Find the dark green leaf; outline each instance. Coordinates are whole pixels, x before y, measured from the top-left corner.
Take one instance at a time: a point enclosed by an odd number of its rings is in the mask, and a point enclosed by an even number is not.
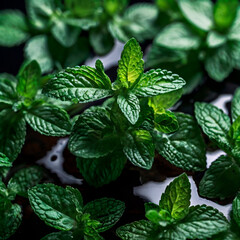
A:
[[[9,159],[5,154],[1,153],[0,154],[0,168],[3,167],[11,167],[12,165],[12,164]]]
[[[10,104],[12,105],[18,99],[17,94],[15,89],[16,87],[15,81],[14,83],[11,79],[4,78],[4,76],[0,78],[0,102],[3,103]]]
[[[185,114],[181,113],[176,114],[179,125],[179,128],[177,132],[170,134],[162,134],[158,132],[155,134],[154,139],[157,151],[165,158],[173,164],[186,170],[201,171],[205,169],[206,165],[206,151],[204,142],[201,136],[201,132],[197,124],[190,115]]]
[[[222,155],[216,160],[212,163],[210,167],[206,172],[200,183],[199,190],[200,194],[205,197],[212,198],[225,198],[229,197],[234,196],[239,189],[240,187],[240,169],[239,167],[234,160],[227,156]],[[231,187],[228,186],[230,185]]]
[[[51,233],[40,239],[43,240],[72,240],[72,233],[68,231],[67,232],[61,231],[59,232],[57,232]]]
[[[234,143],[234,145],[240,146],[240,115],[233,123],[230,129],[229,134]]]
[[[66,190],[71,197],[73,202],[74,202],[76,209],[79,212],[81,212],[83,207],[83,199],[81,194],[79,190],[75,188],[73,188],[69,186],[68,187],[67,185]]]
[[[159,205],[158,205],[154,203],[149,202],[144,204],[145,209],[145,213],[149,211],[150,210],[154,210],[159,211],[160,210]]]
[[[234,220],[235,220],[239,227],[240,227],[240,195],[239,193],[235,199],[234,199],[232,207]]]
[[[238,88],[235,92],[233,97],[231,109],[232,116],[232,120],[235,121],[240,115],[240,88]]]

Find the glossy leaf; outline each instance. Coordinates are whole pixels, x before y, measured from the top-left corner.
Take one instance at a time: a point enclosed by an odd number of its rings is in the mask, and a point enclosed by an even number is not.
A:
[[[0,154],[0,168],[3,167],[11,167],[12,165],[12,164],[9,159],[5,154],[1,153]]]
[[[240,227],[240,194],[238,194],[234,200],[233,203],[232,207],[234,220],[235,220],[239,227]]]
[[[3,77],[0,78],[0,102],[3,103],[10,104],[12,105],[16,100],[17,102],[18,97],[15,88],[16,88],[16,84],[10,79],[7,78],[3,76]]]
[[[235,91],[232,101],[231,110],[232,116],[232,120],[235,121],[240,115],[240,88],[239,88]]]

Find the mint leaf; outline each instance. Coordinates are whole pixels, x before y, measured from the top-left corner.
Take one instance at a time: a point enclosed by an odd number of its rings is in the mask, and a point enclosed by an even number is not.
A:
[[[127,88],[131,86],[139,79],[143,72],[144,62],[142,58],[143,56],[140,45],[139,44],[136,40],[137,39],[131,38],[125,45],[121,55],[121,59],[119,61],[118,74],[118,78],[121,82],[124,87]]]
[[[1,46],[10,47],[21,44],[22,42],[26,41],[29,36],[28,29],[26,18],[20,11],[16,10],[2,10],[4,11],[0,11],[0,44]]]
[[[0,232],[0,239],[7,239],[14,234],[16,230],[17,230],[21,223],[22,217],[21,212],[21,208],[19,205],[15,204],[14,204],[7,210],[0,210],[0,227],[1,225]]]
[[[114,132],[113,125],[110,118],[109,114],[104,108],[99,107],[91,109],[89,109],[79,116],[78,120],[75,124],[71,135],[69,141],[69,148],[71,152],[75,155],[79,157],[86,158],[95,158],[102,157],[114,151],[114,150],[117,145],[118,141],[118,137]]]
[[[240,88],[239,88],[235,91],[232,101],[231,109],[233,123],[240,115]]]
[[[233,217],[236,222],[240,228],[240,194],[238,194],[234,200],[233,203],[232,207],[233,213]]]
[[[79,169],[80,172],[89,185],[91,185],[95,187],[100,187],[113,181],[117,179],[120,175],[121,174],[126,162],[126,158],[122,152],[123,151],[114,151],[114,152],[107,155],[103,157],[95,158],[89,158],[87,159],[78,157],[77,160],[77,165]],[[98,181],[95,180],[98,179]]]
[[[225,42],[226,44],[227,39],[226,35],[220,33],[216,31],[210,31],[207,36],[207,45],[211,48],[213,48],[218,47],[224,44]]]
[[[51,233],[40,239],[43,240],[72,240],[72,233],[68,231],[66,232],[60,231],[62,232],[57,232]]]
[[[183,174],[173,180],[167,187],[165,191],[162,195],[159,204],[160,209],[166,210],[170,214],[172,218],[176,220],[183,219],[188,213],[190,204],[191,192],[191,188],[190,183],[186,174]]]
[[[236,11],[236,16],[234,21],[228,32],[228,38],[232,40],[240,40],[240,35],[238,30],[240,25],[240,9],[239,7],[236,9],[237,13]]]
[[[229,134],[235,145],[240,146],[240,115],[233,123],[230,129]]]
[[[154,140],[157,151],[165,158],[173,164],[178,167],[188,170],[201,171],[205,169],[206,165],[206,153],[205,144],[201,136],[201,132],[197,124],[190,115],[182,113],[176,113],[177,118],[179,125],[179,129],[174,133],[167,134],[163,134],[159,132],[155,132],[154,136]]]
[[[131,240],[135,239],[140,240],[150,240],[154,239],[154,234],[153,234],[155,229],[154,226],[154,224],[148,221],[144,220],[139,220],[141,221],[136,221],[129,224],[122,226],[117,229],[117,236],[124,240]]]
[[[178,22],[180,23],[173,23],[165,27],[156,37],[154,41],[159,46],[161,46],[172,49],[184,50],[197,49],[200,45],[201,41],[200,37],[191,30],[186,24],[182,23]]]
[[[26,124],[24,118],[23,118],[21,113],[18,113],[14,112],[10,109],[5,109],[0,112],[0,127],[1,131],[0,140],[0,152],[1,152],[7,156],[10,160],[12,162],[15,160],[20,152],[25,141],[26,131]]]
[[[107,230],[111,228],[120,218],[123,214],[125,209],[125,204],[121,201],[110,198],[101,198],[88,203],[84,206],[84,211],[85,213],[89,213],[92,220],[93,219],[98,221],[102,224],[100,226],[96,227],[97,232],[102,232]]]
[[[50,136],[62,136],[69,135],[72,127],[70,121],[69,117],[66,111],[65,110],[53,105],[40,105],[38,106],[34,106],[28,110],[26,115],[25,116],[26,120],[31,127],[42,134]]]
[[[145,168],[146,169],[150,169],[152,166],[154,159],[154,152],[155,148],[153,142],[151,134],[148,131],[144,130],[136,130],[132,132],[127,134],[126,135],[122,143],[124,146],[123,151],[126,156],[131,163],[139,167]]]
[[[215,24],[219,30],[227,30],[232,24],[235,19],[238,7],[239,1],[237,0],[218,0],[215,5],[214,8],[214,16]]]
[[[211,29],[213,25],[213,3],[209,0],[178,0],[178,4],[184,16],[189,22],[202,30],[207,31]]]
[[[125,94],[127,95],[118,95],[117,102],[121,110],[125,116],[131,124],[135,124],[137,121],[139,117],[140,111],[140,104],[138,99],[135,94],[130,93]]]
[[[0,168],[3,167],[11,167],[12,165],[12,164],[9,159],[6,155],[0,152]]]
[[[34,186],[40,182],[43,177],[44,176],[43,171],[40,167],[34,166],[30,167],[29,167],[21,169],[15,173],[8,183],[8,186],[7,186],[9,190],[21,196],[26,197],[27,197],[27,193],[28,189]]]
[[[11,105],[18,99],[17,94],[15,88],[16,88],[16,84],[12,81],[10,79],[4,78],[4,75],[1,79],[0,77],[0,102],[2,103],[11,104]]]
[[[145,210],[145,212],[148,212],[150,210],[154,210],[159,211],[160,210],[159,205],[158,205],[154,203],[149,202],[144,204]]]
[[[50,97],[58,98],[64,101],[71,100],[75,102],[79,102],[82,103],[95,101],[109,96],[112,94],[111,85],[109,78],[105,77],[100,71],[94,68],[82,65],[84,66],[78,67],[68,68],[61,72],[55,75],[55,77],[48,82],[43,90],[43,93]]]
[[[240,169],[236,162],[231,158],[227,156],[226,156],[221,155],[217,160],[212,163],[210,167],[205,173],[205,174],[200,183],[199,189],[200,195],[210,198],[225,198],[229,197],[234,196],[239,189],[240,187]],[[229,185],[230,183],[231,187],[230,189]]]
[[[183,79],[176,74],[173,74],[172,72],[165,70],[157,69],[155,70],[153,69],[149,71],[145,73],[144,73],[139,81],[134,87],[131,92],[140,97],[150,97],[175,91],[183,88],[183,87],[186,83]]]
[[[76,212],[75,205],[72,199],[72,196],[68,194],[67,190],[61,187],[51,184],[42,184],[34,187],[28,190],[28,195],[30,203],[34,211],[38,216],[41,219],[48,225],[57,229],[67,231],[73,228],[76,224],[75,217],[76,219]]]
[[[39,87],[41,74],[41,70],[39,65],[38,64],[35,60],[23,65],[19,72],[17,78],[18,76],[17,92],[22,96],[28,98],[34,98],[37,93]]]
[[[195,115],[199,125],[201,126],[204,133],[223,150],[228,152],[231,148],[228,138],[228,133],[231,125],[230,120],[230,118],[221,110],[214,106],[210,104],[197,102],[196,104],[195,102]]]
[[[71,197],[73,202],[74,202],[76,209],[78,212],[82,212],[83,204],[83,199],[81,194],[79,190],[75,188],[73,188],[69,186],[68,187],[67,185],[66,190]]]

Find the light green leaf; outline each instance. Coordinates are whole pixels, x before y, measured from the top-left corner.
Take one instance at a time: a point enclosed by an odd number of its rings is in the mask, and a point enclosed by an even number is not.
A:
[[[71,152],[75,155],[79,157],[86,158],[96,158],[105,156],[110,153],[113,152],[117,145],[118,141],[118,136],[114,133],[113,124],[110,119],[108,112],[103,108],[99,107],[97,108],[89,109],[79,116],[78,120],[74,126],[69,142],[69,148]]]
[[[119,61],[118,74],[118,78],[122,83],[123,86],[127,88],[134,84],[140,77],[142,75],[143,71],[144,62],[142,58],[143,56],[140,45],[139,44],[136,40],[137,39],[131,38],[125,45],[121,55],[121,59]]]
[[[26,41],[29,36],[27,23],[26,18],[23,13],[17,10],[2,10],[4,11],[0,11],[0,45],[3,46],[8,47],[12,47],[16,45],[18,45]]]
[[[118,95],[117,100],[117,102],[121,110],[125,116],[131,124],[135,124],[138,120],[140,112],[140,105],[139,100],[135,95],[131,93],[127,93],[126,95]]]
[[[154,160],[154,150],[155,150],[151,134],[148,131],[144,130],[136,130],[131,133],[126,134],[122,144],[124,145],[123,151],[126,156],[131,163],[137,166],[142,168],[149,169],[151,168]]]
[[[11,80],[7,78],[4,78],[4,76],[0,78],[0,102],[3,103],[10,104],[12,105],[16,100],[17,102],[18,97],[15,88],[16,88],[16,84]]]
[[[77,165],[79,169],[80,172],[89,185],[91,185],[95,187],[100,187],[113,181],[117,179],[120,175],[121,174],[126,162],[126,158],[122,152],[123,151],[113,151],[115,152],[111,153],[104,157],[94,158],[87,158],[89,159],[77,157]],[[97,181],[95,180],[98,179]]]
[[[233,141],[234,145],[240,146],[240,115],[233,123],[230,129],[229,134],[231,138]]]
[[[165,158],[173,164],[184,169],[184,170],[188,170],[201,171],[205,169],[206,165],[206,151],[204,142],[202,137],[201,132],[197,124],[191,116],[183,113],[176,113],[177,119],[179,124],[179,128],[177,132],[169,134],[163,134],[157,131],[154,135],[154,140],[156,147],[157,151]]]
[[[170,214],[173,219],[178,220],[183,219],[188,213],[190,204],[191,194],[191,188],[190,183],[186,174],[183,174],[173,180],[167,187],[165,191],[162,195],[159,204],[160,209],[166,210]]]
[[[207,31],[211,29],[213,25],[213,3],[209,0],[178,0],[178,4],[185,18],[191,23],[197,27],[205,31]]]
[[[218,47],[224,44],[225,42],[226,44],[227,39],[226,35],[220,33],[216,31],[210,31],[207,36],[207,43],[210,48],[213,48]]]
[[[103,3],[104,9],[112,16],[118,13],[119,12],[121,12],[127,5],[129,1],[130,0],[104,0]]]
[[[84,213],[89,213],[92,220],[93,219],[98,221],[102,224],[96,228],[97,232],[103,232],[109,229],[118,222],[122,215],[123,215],[125,208],[125,204],[121,201],[110,198],[102,198],[90,202],[85,205],[84,208]]]
[[[85,30],[89,30],[89,29],[97,26],[98,25],[98,21],[94,19],[83,18],[79,19],[81,18],[75,18],[67,17],[69,18],[64,18],[63,21],[69,25],[80,28]]]
[[[139,220],[141,221],[136,221],[126,225],[122,226],[117,229],[117,236],[124,240],[134,240],[132,239],[141,240],[153,240],[154,238],[154,231],[155,229],[154,224],[149,221],[143,220]]]
[[[196,104],[195,102],[195,115],[199,125],[201,126],[204,133],[214,142],[218,145],[218,147],[222,149],[227,152],[231,150],[231,148],[228,137],[228,133],[231,126],[230,119],[224,112],[211,104],[205,103],[201,103],[197,102]]]
[[[140,97],[151,97],[171,92],[176,91],[183,88],[183,87],[186,83],[183,79],[176,74],[173,74],[172,72],[165,70],[157,69],[155,70],[153,69],[149,71],[145,73],[144,73],[139,81],[134,87],[131,92]]]
[[[112,94],[111,85],[109,78],[103,75],[98,69],[86,66],[82,65],[84,66],[78,67],[68,68],[61,72],[55,75],[55,77],[48,82],[43,90],[43,93],[50,97],[58,98],[64,101],[71,100],[75,102],[79,102],[82,103],[95,101],[109,96]]]
[[[235,91],[232,101],[231,109],[233,123],[240,115],[240,88],[239,88]]]
[[[67,232],[61,231],[59,232],[54,232],[49,234],[42,238],[40,239],[43,240],[72,240],[72,233],[68,231]]]
[[[173,23],[167,26],[156,36],[155,40],[154,40],[156,45],[172,49],[181,50],[186,50],[197,49],[200,45],[201,41],[200,37],[191,30],[186,24],[182,23],[178,22],[180,23]]]
[[[0,168],[3,167],[11,167],[12,165],[12,164],[9,159],[6,155],[0,152]]]
[[[40,132],[42,134],[49,136],[64,136],[69,135],[72,127],[70,121],[70,119],[66,111],[63,109],[53,105],[40,105],[38,106],[34,106],[28,110],[26,115],[25,116],[26,120],[31,127],[36,131]]]
[[[0,232],[0,239],[2,240],[7,239],[14,234],[16,230],[17,230],[21,223],[22,217],[21,211],[21,207],[19,205],[15,204],[14,204],[7,210],[1,210],[0,213],[0,227],[1,225]]]
[[[40,67],[37,62],[38,61],[33,60],[33,61],[23,65],[20,70],[18,74],[18,78],[17,91],[20,95],[27,98],[34,98],[38,90],[40,83],[41,71]]]
[[[77,213],[75,207],[75,205],[72,199],[72,196],[68,194],[67,190],[59,186],[51,184],[42,184],[34,187],[28,190],[28,195],[30,203],[34,211],[38,216],[42,220],[48,225],[57,229],[67,231],[73,228],[76,224],[75,218]]]
[[[232,40],[238,40],[239,42],[240,38],[240,34],[239,30],[240,26],[240,7],[239,5],[236,9],[237,11],[235,19],[231,27],[228,32],[228,38]]]
[[[240,194],[238,194],[234,200],[233,203],[232,207],[233,213],[233,217],[236,222],[240,228]]]
[[[33,166],[29,167],[21,169],[15,173],[8,183],[8,189],[9,189],[19,195],[25,197],[27,197],[27,193],[28,189],[34,186],[40,182],[44,175],[43,171],[40,167],[36,166]]]
[[[235,195],[236,193],[240,188],[240,169],[236,162],[231,158],[227,156],[222,155],[216,160],[212,163],[210,167],[205,173],[205,174],[200,183],[199,189],[200,195],[210,198],[225,198],[230,197]],[[228,186],[230,185],[231,187]]]

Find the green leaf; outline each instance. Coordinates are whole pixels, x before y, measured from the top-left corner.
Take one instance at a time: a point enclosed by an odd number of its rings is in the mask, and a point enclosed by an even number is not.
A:
[[[27,98],[31,98],[35,97],[39,87],[39,83],[41,75],[41,71],[40,67],[36,61],[34,60],[24,65],[23,65],[18,74],[18,78],[17,91],[20,95]]]
[[[166,70],[156,69],[157,70],[153,69],[143,74],[141,78],[137,84],[136,84],[132,90],[133,91],[131,92],[140,97],[151,97],[156,96],[162,94],[168,93],[182,89],[186,82],[180,77],[178,75]]]
[[[159,205],[158,205],[154,203],[149,202],[144,204],[145,209],[145,213],[149,211],[150,210],[154,210],[159,211],[160,210]]]
[[[136,221],[126,225],[122,226],[117,229],[117,236],[124,240],[134,240],[132,239],[141,240],[150,240],[154,239],[154,233],[155,227],[154,229],[154,224],[148,221],[144,220],[139,220],[141,221]]]
[[[147,211],[145,215],[147,219],[148,219],[153,223],[159,225],[163,227],[165,227],[170,224],[172,220],[171,216],[169,212],[163,209],[159,210],[161,211],[157,210],[151,210]]]
[[[3,103],[10,104],[12,105],[18,99],[17,94],[15,88],[16,88],[16,84],[10,79],[7,78],[3,76],[3,77],[0,78],[0,102]]]
[[[0,112],[0,127],[1,131],[0,136],[0,152],[1,152],[7,156],[12,163],[17,157],[20,152],[25,141],[26,131],[26,124],[24,118],[23,118],[21,113],[18,113],[14,112],[10,109],[5,109]]]
[[[79,157],[86,158],[96,158],[105,156],[110,153],[113,152],[117,145],[118,141],[118,136],[114,133],[113,124],[110,119],[109,113],[103,108],[99,107],[90,109],[81,114],[78,119],[74,126],[72,133],[69,140],[69,148],[71,152],[75,155]]]
[[[172,218],[176,220],[179,220],[184,218],[188,213],[190,204],[191,194],[191,186],[188,178],[186,174],[183,174],[173,180],[167,187],[165,191],[162,195],[159,204],[160,209],[166,210],[166,211],[170,213]]]
[[[237,88],[237,89],[234,94],[232,101],[231,110],[233,123],[240,115],[240,88]]]
[[[17,10],[2,10],[4,11],[0,11],[0,45],[3,46],[8,47],[12,47],[16,45],[18,45],[26,41],[29,36],[27,23],[26,18],[23,13]]]
[[[50,71],[53,69],[54,63],[52,59],[52,57],[48,47],[48,40],[47,36],[43,35],[39,35],[30,39],[26,44],[24,49],[25,57],[29,60],[36,60],[39,64],[41,68],[42,73],[45,73]]]
[[[239,189],[240,187],[240,169],[236,162],[231,158],[227,156],[222,155],[216,160],[212,163],[210,167],[205,173],[205,174],[200,183],[199,190],[200,194],[205,197],[212,198],[225,198],[229,197],[234,196]],[[231,187],[228,186],[230,185]]]
[[[207,36],[207,45],[211,48],[219,47],[220,46],[224,44],[225,42],[226,44],[227,39],[226,35],[224,35],[216,31],[210,31]]]
[[[109,229],[118,222],[122,215],[123,215],[125,208],[125,204],[121,201],[110,198],[101,198],[88,203],[84,206],[84,212],[86,213],[90,213],[90,218],[98,221],[102,224],[96,228],[97,232],[103,232]]]
[[[236,11],[236,16],[234,21],[231,27],[228,32],[228,38],[232,40],[238,40],[239,42],[240,38],[240,34],[238,30],[239,30],[240,24],[240,9],[239,5],[236,9],[237,13]]]
[[[40,182],[44,175],[43,171],[40,167],[36,166],[32,166],[30,167],[24,168],[16,172],[13,176],[8,183],[8,186],[7,186],[9,190],[14,192],[19,195],[25,197],[27,197],[27,193],[28,189],[34,186]]]
[[[43,240],[72,240],[72,233],[68,231],[67,232],[61,231],[59,232],[54,232],[49,234],[42,238],[40,239]]]
[[[167,134],[163,134],[157,131],[154,135],[154,140],[156,147],[157,151],[165,158],[177,167],[181,167],[185,170],[201,171],[205,169],[206,165],[206,153],[205,144],[201,135],[201,132],[197,124],[190,115],[182,113],[176,113],[177,118],[179,125],[179,129],[175,133]]]
[[[233,123],[230,129],[229,134],[234,143],[234,145],[240,146],[240,115]]]
[[[117,100],[117,102],[121,110],[130,123],[134,125],[138,120],[140,112],[140,105],[139,100],[135,95],[130,92],[125,95],[118,95]]]
[[[156,36],[155,40],[154,40],[157,45],[172,49],[182,50],[186,50],[197,49],[200,45],[201,41],[200,37],[193,32],[186,24],[182,23],[178,22],[180,23],[173,23],[167,26]]]
[[[126,156],[131,163],[137,166],[142,168],[149,169],[151,168],[154,160],[154,154],[155,150],[151,134],[148,131],[144,130],[136,130],[131,133],[127,133],[124,139],[122,144],[124,145],[123,151]]]
[[[5,240],[3,239],[8,239],[9,237],[13,235],[20,225],[22,219],[21,208],[19,205],[15,204],[14,204],[7,210],[0,210],[0,227],[1,225],[0,232],[0,239]]]
[[[80,28],[86,30],[88,30],[92,28],[97,26],[98,25],[98,21],[94,19],[84,18],[73,18],[68,16],[68,17],[63,19],[63,21],[69,25]]]
[[[80,171],[80,172],[89,185],[91,185],[95,187],[100,187],[113,181],[117,179],[120,175],[121,174],[126,162],[126,158],[122,152],[123,151],[113,151],[115,152],[111,153],[104,157],[96,158],[89,158],[87,159],[78,157],[77,160],[77,165]],[[97,181],[95,180],[98,179]]]
[[[34,187],[28,190],[28,195],[30,203],[34,211],[38,216],[42,220],[48,225],[57,229],[67,231],[73,228],[76,224],[75,218],[77,213],[75,207],[75,205],[72,199],[72,196],[68,194],[68,191],[62,187],[51,184],[42,184]]]
[[[121,82],[123,86],[127,88],[129,87],[139,79],[142,74],[144,69],[143,70],[144,62],[142,58],[143,56],[139,43],[135,40],[137,39],[131,38],[125,45],[121,55],[121,59],[119,61],[118,74],[118,78]]]
[[[12,165],[12,164],[9,159],[6,155],[0,152],[0,168],[3,167],[11,167]]]
[[[75,102],[85,103],[86,102],[92,102],[112,95],[111,84],[109,78],[104,75],[97,69],[82,65],[84,66],[78,67],[68,68],[61,72],[55,75],[55,77],[48,82],[43,90],[43,93],[50,97],[58,98],[64,101],[71,100]]]
[[[40,132],[42,134],[49,136],[64,136],[69,135],[72,127],[71,124],[69,117],[66,111],[63,109],[53,105],[40,105],[38,106],[34,106],[28,110],[26,115],[25,116],[26,120],[31,127],[36,131]]]
[[[214,8],[214,16],[215,24],[220,31],[223,30],[227,30],[232,24],[236,17],[237,10],[239,3],[239,1],[237,0],[218,0],[215,5]]]
[[[122,11],[127,5],[129,1],[130,0],[104,0],[103,3],[104,8],[109,14],[113,16],[113,15],[117,14],[117,13]]]
[[[233,213],[233,217],[236,222],[240,228],[240,195],[239,193],[233,201],[232,207]]]
[[[78,212],[82,212],[83,204],[83,199],[81,194],[79,190],[75,188],[73,188],[69,186],[68,187],[67,185],[66,190],[71,197],[73,202],[74,202],[76,209]]]
[[[218,145],[218,147],[222,149],[227,152],[231,150],[231,147],[228,138],[228,133],[231,126],[230,119],[224,112],[211,104],[205,103],[201,103],[197,102],[196,104],[195,102],[195,115],[199,125],[201,126],[204,133],[214,142]]]
[[[213,25],[213,3],[209,0],[178,0],[178,4],[184,16],[189,22],[202,30],[207,31],[211,29]]]

